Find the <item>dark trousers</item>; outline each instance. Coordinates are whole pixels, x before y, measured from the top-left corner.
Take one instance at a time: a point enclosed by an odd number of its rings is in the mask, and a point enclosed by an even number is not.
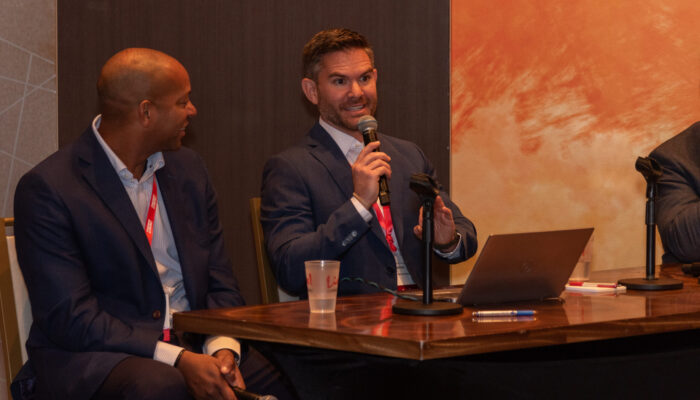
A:
[[[178,369],[155,360],[139,357],[128,357],[118,364],[112,371],[93,398],[95,400],[132,399],[151,400],[149,399],[188,400],[193,399],[190,395],[184,378]],[[281,400],[297,398],[293,388],[286,378],[261,354],[249,346],[244,353],[241,362],[240,369],[248,391],[254,393],[275,395]]]

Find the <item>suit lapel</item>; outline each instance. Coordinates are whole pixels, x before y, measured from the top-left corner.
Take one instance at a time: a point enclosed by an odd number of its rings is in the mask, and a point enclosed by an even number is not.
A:
[[[336,143],[324,129],[317,123],[309,133],[308,142],[310,154],[320,162],[326,169],[329,175],[346,198],[351,198],[353,191],[353,185],[351,168],[345,157]]]
[[[167,214],[177,251],[183,277],[189,276],[189,267],[193,265],[188,256],[193,253],[186,248],[191,242],[188,239],[187,214],[184,209],[181,197],[181,193],[178,189],[177,180],[172,168],[172,163],[169,159],[168,152],[163,152],[165,163],[164,167],[156,172],[156,176]],[[186,293],[191,294],[193,289],[186,284],[191,280],[185,279],[186,287]]]
[[[92,129],[88,129],[76,143],[76,151],[80,161],[79,166],[84,179],[88,182],[125,230],[153,270],[157,273],[154,259],[144,229],[124,188],[122,183],[104,151],[95,137]]]
[[[317,123],[309,133],[308,143],[310,154],[318,160],[326,169],[329,175],[343,195],[343,197],[348,199],[353,196],[353,188],[352,173],[350,165],[338,146],[328,133]],[[389,249],[383,232],[375,216],[370,222],[370,228],[374,235]]]

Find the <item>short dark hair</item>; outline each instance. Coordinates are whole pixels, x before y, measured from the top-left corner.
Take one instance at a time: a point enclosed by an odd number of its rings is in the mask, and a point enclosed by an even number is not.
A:
[[[306,43],[303,49],[303,74],[305,78],[316,80],[322,57],[328,53],[357,48],[361,48],[366,52],[370,59],[372,66],[374,66],[374,56],[372,48],[366,38],[361,34],[345,28],[338,28],[324,30],[317,33]]]

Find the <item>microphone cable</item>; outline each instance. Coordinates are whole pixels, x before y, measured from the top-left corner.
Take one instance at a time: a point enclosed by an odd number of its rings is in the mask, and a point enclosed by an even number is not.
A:
[[[376,282],[366,280],[360,277],[345,277],[340,280],[340,282],[348,281],[349,282],[353,282],[351,281],[362,283],[379,289],[401,299],[417,301],[418,299],[413,296],[407,295],[402,294],[396,290],[391,289],[384,287]]]
[[[415,301],[422,301],[422,294],[420,295],[412,294],[414,295],[405,294],[389,288],[387,288],[373,281],[369,281],[363,278],[359,277],[344,277],[338,282],[357,282],[365,284],[374,287],[401,299]],[[447,299],[433,299],[433,301],[438,302],[452,302]]]

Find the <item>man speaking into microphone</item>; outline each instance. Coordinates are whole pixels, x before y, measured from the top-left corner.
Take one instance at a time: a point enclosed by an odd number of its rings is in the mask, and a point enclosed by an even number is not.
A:
[[[376,82],[377,78],[373,50],[363,36],[347,29],[331,29],[322,31],[313,36],[303,49],[303,78],[301,84],[304,95],[319,111],[319,119],[300,143],[273,157],[266,163],[263,174],[261,216],[269,256],[279,285],[291,294],[307,298],[304,261],[315,259],[335,259],[341,261],[340,277],[362,278],[388,288],[401,290],[414,287],[424,281],[421,248],[420,199],[408,186],[412,174],[425,173],[438,180],[433,167],[419,147],[413,143],[383,134],[374,118],[377,104]],[[441,189],[434,210],[434,252],[449,263],[461,262],[472,256],[477,248],[475,227]],[[343,281],[339,286],[339,295],[374,292],[380,289],[355,281]]]

